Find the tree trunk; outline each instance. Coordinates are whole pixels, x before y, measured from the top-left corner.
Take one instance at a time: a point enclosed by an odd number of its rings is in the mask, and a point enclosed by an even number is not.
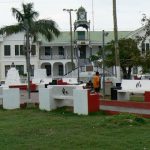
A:
[[[131,79],[131,73],[132,69],[131,65],[128,69],[128,79]]]
[[[127,71],[125,67],[122,67],[123,77],[123,79],[127,79],[128,78]]]
[[[27,70],[27,74],[28,86],[27,91],[28,89],[28,99],[32,98],[31,97],[30,92],[31,94],[30,87],[30,47],[29,34],[29,29],[27,26],[26,35],[26,58]]]
[[[121,67],[122,69],[123,75],[123,79],[131,79],[131,75],[132,67],[130,67],[132,66],[128,67],[128,71],[126,67]]]

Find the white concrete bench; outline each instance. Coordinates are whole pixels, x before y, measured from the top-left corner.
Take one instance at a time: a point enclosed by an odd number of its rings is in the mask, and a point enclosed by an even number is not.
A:
[[[146,90],[147,91],[150,91],[150,80],[122,80],[121,86],[122,88],[121,90],[117,90],[117,99],[120,100],[130,100],[130,94],[132,93],[139,94],[137,93],[141,94],[144,94]]]
[[[41,109],[45,109],[49,111],[58,107],[67,106],[73,106],[73,89],[80,88],[74,85],[50,85],[46,88],[40,88],[39,91],[39,108]],[[79,87],[81,88],[83,87]]]
[[[92,100],[90,94],[89,94],[87,89],[83,89],[82,86],[74,85],[50,85],[52,86],[48,86],[48,88],[40,88],[39,91],[39,107],[41,110],[45,110],[50,111],[56,109],[57,107],[68,106],[73,106],[74,113],[80,114],[87,115],[90,109],[89,108],[89,98],[91,102]],[[98,109],[94,110],[96,109],[92,110],[92,111],[96,111]],[[99,106],[98,104],[98,108],[99,110]],[[99,96],[98,97],[99,99]]]

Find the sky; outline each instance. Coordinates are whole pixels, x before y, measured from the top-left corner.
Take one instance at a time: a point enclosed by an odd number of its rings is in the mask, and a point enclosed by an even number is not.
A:
[[[10,25],[15,24],[17,23],[16,19],[12,16],[11,9],[13,7],[18,9],[21,10],[21,4],[30,2],[34,3],[34,10],[39,12],[39,18],[37,19],[51,19],[55,21],[58,25],[60,30],[63,31],[67,31],[70,29],[69,18],[69,13],[63,11],[64,7],[66,9],[77,9],[81,6],[85,8],[87,12],[87,17],[89,21],[90,19],[90,30],[99,31],[104,30],[109,31],[113,31],[113,19],[112,0],[0,0],[0,27],[2,27],[6,25]],[[142,16],[142,14],[146,14],[149,18],[150,16],[150,0],[116,0],[117,4],[117,14],[118,30],[121,31],[132,31],[137,29],[141,27],[142,26],[141,22]],[[76,12],[72,12],[72,21],[73,23],[76,19]],[[93,8],[92,5],[92,1],[93,3]],[[94,17],[94,22],[93,20]]]

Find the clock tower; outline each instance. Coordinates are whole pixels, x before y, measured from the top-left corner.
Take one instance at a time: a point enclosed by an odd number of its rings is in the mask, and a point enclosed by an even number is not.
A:
[[[81,7],[78,9],[77,16],[78,21],[86,21],[87,19],[87,13],[83,7]]]
[[[91,55],[91,51],[92,51],[91,47],[90,34],[90,21],[87,21],[87,13],[85,9],[81,6],[77,11],[77,18],[75,22],[74,23],[74,40],[75,38],[74,45],[76,46],[74,46],[76,50],[78,61],[78,66],[82,66],[83,64],[80,62],[84,62],[84,65],[88,65],[89,63],[89,55]]]
[[[78,27],[82,27],[86,29],[87,30],[89,30],[90,26],[90,22],[87,21],[87,13],[85,9],[81,6],[77,11],[77,19],[74,24],[74,29],[75,31]]]

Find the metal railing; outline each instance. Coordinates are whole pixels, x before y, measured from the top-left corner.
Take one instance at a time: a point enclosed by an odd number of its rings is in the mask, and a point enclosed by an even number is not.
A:
[[[67,55],[66,56],[64,55],[40,55],[39,58],[41,60],[52,60],[65,59],[71,59],[71,56]],[[73,58],[75,59],[77,57],[74,56]]]

